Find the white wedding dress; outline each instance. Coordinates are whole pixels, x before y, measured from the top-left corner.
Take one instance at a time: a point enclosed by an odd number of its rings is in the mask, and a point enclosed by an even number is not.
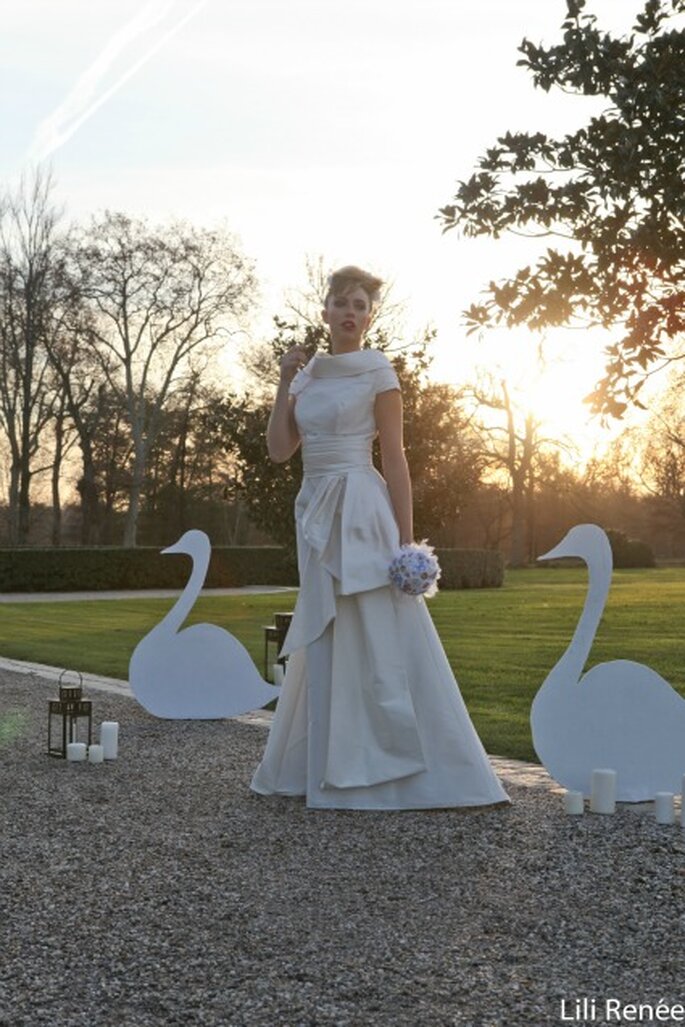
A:
[[[399,545],[399,534],[386,484],[371,462],[371,446],[376,433],[374,403],[377,393],[400,387],[390,361],[380,351],[365,350],[339,355],[317,354],[293,379],[289,392],[296,397],[295,416],[302,439],[303,482],[295,504],[300,591],[283,652],[289,654],[286,675],[262,760],[250,785],[259,794],[304,795],[309,808],[410,809],[483,805],[508,801],[473,726],[423,598],[407,596],[388,584],[388,566]]]

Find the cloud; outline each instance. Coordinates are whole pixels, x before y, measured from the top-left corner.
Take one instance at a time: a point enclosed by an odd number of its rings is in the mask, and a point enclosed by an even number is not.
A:
[[[172,0],[149,0],[146,4],[114,34],[93,62],[79,78],[58,107],[38,127],[29,149],[29,160],[37,162],[45,160],[62,145],[178,32],[207,4],[208,0],[198,0],[194,3]],[[119,76],[107,84],[113,75]],[[143,52],[138,52],[142,44]]]

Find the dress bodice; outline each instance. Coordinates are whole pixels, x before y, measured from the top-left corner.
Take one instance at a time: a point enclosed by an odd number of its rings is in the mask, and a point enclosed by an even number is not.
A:
[[[296,397],[295,418],[302,440],[302,453],[305,474],[325,472],[328,459],[332,471],[371,464],[371,448],[376,432],[374,409],[375,397],[379,392],[399,388],[397,377],[387,357],[377,350],[363,350],[338,355],[318,354],[294,377],[289,392]]]
[[[302,587],[284,651],[291,652],[319,636],[335,612],[335,596],[374,589],[388,584],[388,566],[399,544],[399,532],[385,481],[372,465],[371,448],[376,432],[374,405],[377,393],[399,388],[398,379],[387,357],[374,349],[336,355],[317,354],[293,379],[289,393],[296,397],[294,413],[302,441],[304,477],[295,505],[299,573]]]

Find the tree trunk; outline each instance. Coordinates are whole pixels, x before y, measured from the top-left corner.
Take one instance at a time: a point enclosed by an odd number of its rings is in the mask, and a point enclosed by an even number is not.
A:
[[[537,556],[537,515],[535,498],[535,478],[532,469],[529,472],[526,487],[526,511],[527,533],[527,559],[529,563],[534,562]]]
[[[88,473],[85,472],[80,484],[82,518],[81,527],[81,543],[85,546],[90,546],[99,543],[99,507],[97,487],[93,479],[91,468]]]
[[[145,470],[148,456],[148,448],[145,444],[142,429],[136,425],[133,429],[134,439],[134,458],[132,480],[129,495],[129,503],[125,521],[123,545],[127,548],[134,548],[137,544],[137,536],[141,497],[144,483]]]
[[[8,511],[8,528],[9,542],[10,546],[17,546],[19,537],[18,515],[19,497],[19,466],[14,458],[11,463],[10,474],[10,481]]]
[[[112,451],[107,465],[105,479],[104,496],[105,502],[101,534],[101,541],[103,545],[109,545],[113,544],[114,532],[114,508],[116,496],[116,470],[117,468],[115,451]]]
[[[55,447],[51,474],[52,492],[52,517],[51,542],[53,547],[59,547],[61,543],[61,532],[62,518],[60,488],[60,480],[63,452],[63,418],[61,414],[56,418],[55,429]]]
[[[106,494],[104,511],[102,521],[102,525],[100,535],[101,544],[106,545],[112,545],[114,536],[113,527],[114,497],[113,492],[109,491]]]
[[[178,526],[179,534],[183,534],[187,529],[187,506],[186,483],[186,445],[188,426],[188,418],[186,415],[179,445],[179,469],[178,484],[179,488],[178,501]]]
[[[235,500],[235,517],[234,524],[229,543],[232,546],[237,546],[241,544],[240,540],[244,521],[244,505],[239,498]]]
[[[81,503],[81,544],[85,546],[93,545],[99,541],[99,509],[98,492],[92,450],[89,439],[84,433],[81,437],[82,466],[83,473],[78,485]]]
[[[129,496],[129,504],[126,516],[123,541],[124,548],[134,548],[137,544],[137,532],[140,507],[141,485],[140,481],[134,479],[131,485]]]
[[[17,540],[19,545],[26,545],[28,541],[28,537],[30,528],[30,487],[31,475],[28,468],[23,467],[20,474],[19,496],[18,509],[18,536]]]
[[[515,567],[525,566],[527,562],[526,551],[526,529],[525,500],[523,486],[517,475],[512,484],[512,504],[511,509],[512,513],[511,534],[510,566]]]
[[[503,404],[507,420],[507,465],[511,483],[511,536],[510,565],[514,567],[526,566],[526,517],[524,491],[525,481],[525,443],[523,456],[519,459],[518,448],[518,441],[513,408],[506,383],[502,380],[501,384],[503,399]]]
[[[30,525],[30,489],[32,473],[30,468],[31,458],[31,442],[29,430],[30,426],[30,408],[26,401],[23,419],[22,444],[19,471],[18,514],[18,535],[17,540],[19,545],[27,545]]]

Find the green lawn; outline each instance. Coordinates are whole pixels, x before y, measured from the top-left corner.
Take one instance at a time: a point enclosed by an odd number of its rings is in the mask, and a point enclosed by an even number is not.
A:
[[[538,569],[508,573],[503,589],[440,593],[428,604],[479,734],[490,753],[534,760],[528,722],[530,702],[541,683],[569,642],[584,602],[587,578],[584,569]],[[125,678],[129,657],[136,643],[169,610],[172,600],[138,600],[11,604],[0,605],[0,655]],[[589,664],[620,658],[647,663],[685,695],[685,646],[682,623],[685,606],[685,568],[614,572],[612,588]],[[207,621],[226,627],[247,646],[258,666],[262,667],[263,625],[271,622],[273,611],[292,609],[295,593],[241,597],[204,597],[198,601],[188,622]]]

